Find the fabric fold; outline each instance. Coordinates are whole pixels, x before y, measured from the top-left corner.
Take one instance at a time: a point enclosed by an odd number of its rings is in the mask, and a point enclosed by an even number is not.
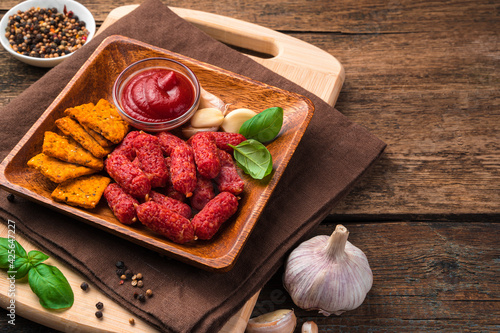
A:
[[[7,191],[0,190],[1,220],[15,219],[19,230],[32,241],[80,272],[105,293],[131,311],[162,331],[183,332],[216,332],[257,291],[263,286],[282,264],[287,253],[328,215],[334,206],[379,157],[386,145],[361,126],[355,124],[313,94],[212,38],[175,14],[159,0],[147,0],[135,10],[105,30],[71,57],[50,71],[0,111],[0,142],[0,159],[4,159],[69,81],[105,37],[116,34],[132,38],[218,66],[280,88],[301,94],[311,99],[315,106],[315,113],[303,138],[247,242],[233,269],[226,273],[207,272],[165,257],[84,223],[19,197],[13,202],[7,201]],[[142,272],[149,287],[156,295],[143,304],[132,298],[133,286],[118,288],[114,263],[122,259],[133,271]]]

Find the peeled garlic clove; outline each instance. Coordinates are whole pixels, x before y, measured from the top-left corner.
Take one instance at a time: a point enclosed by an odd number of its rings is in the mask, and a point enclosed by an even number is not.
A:
[[[304,322],[301,329],[301,333],[318,333],[318,327],[316,323],[312,321],[308,321]]]
[[[218,127],[198,128],[190,126],[186,126],[181,129],[182,131],[183,136],[187,139],[199,132],[213,132],[218,130]]]
[[[248,322],[246,332],[251,333],[292,333],[295,328],[297,320],[293,310],[287,309],[281,309],[273,312],[267,313],[257,317],[251,318]]]
[[[223,121],[221,125],[222,130],[226,132],[233,133],[238,133],[240,128],[244,122],[248,120],[258,114],[254,111],[249,109],[241,108],[232,111],[225,116]]]
[[[346,311],[355,309],[362,304],[373,283],[373,275],[366,257],[362,251],[347,240],[349,232],[343,225],[338,225],[330,237],[326,235],[316,236],[301,244],[293,250],[287,260],[283,279],[284,285],[296,305],[305,310],[318,310],[322,314],[328,316],[333,313],[339,315]]]
[[[224,116],[221,110],[214,108],[202,108],[197,110],[195,114],[191,117],[190,123],[192,127],[201,128],[216,127],[218,128],[222,123],[224,119]]]
[[[209,92],[202,88],[200,88],[200,101],[199,108],[214,108],[218,109],[224,113],[225,113],[227,109],[227,105],[218,97]]]

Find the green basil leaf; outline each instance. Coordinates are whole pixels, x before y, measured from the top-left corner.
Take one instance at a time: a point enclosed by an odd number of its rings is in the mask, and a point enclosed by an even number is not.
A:
[[[29,271],[29,284],[31,289],[39,298],[39,302],[44,308],[53,309],[64,309],[72,306],[74,302],[74,295],[70,285],[65,277],[57,267],[41,263],[33,267]]]
[[[240,128],[239,133],[246,137],[248,139],[253,139],[263,143],[271,141],[278,135],[281,129],[283,122],[283,109],[280,107],[275,107],[264,110],[245,122],[243,124]]]
[[[49,256],[39,251],[33,250],[28,253],[28,259],[31,264],[31,265],[35,266],[48,259],[49,257]]]
[[[230,145],[234,150],[234,157],[239,167],[246,173],[255,179],[262,179],[271,173],[273,168],[271,155],[267,148],[261,143],[255,140],[251,139],[243,142],[235,146]]]
[[[15,279],[20,279],[26,276],[31,268],[32,266],[28,259],[23,257],[17,257],[14,262],[14,268],[9,271],[13,271],[15,276]]]
[[[8,256],[10,248],[10,245],[7,238],[0,238],[0,268],[5,269],[9,267],[9,260]]]
[[[14,241],[15,243],[15,249],[16,257],[22,257],[27,258],[27,254],[24,248],[16,241]]]
[[[26,252],[22,246],[15,240],[11,238],[4,238],[0,237],[0,268],[7,269],[13,269],[13,265],[16,258],[22,258],[20,257],[26,258],[27,256]]]

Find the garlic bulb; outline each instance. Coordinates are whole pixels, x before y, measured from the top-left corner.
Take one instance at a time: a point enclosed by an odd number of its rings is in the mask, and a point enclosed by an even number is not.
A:
[[[335,230],[330,237],[323,235],[314,237],[304,242],[294,249],[287,260],[284,275],[284,285],[296,305],[306,310],[318,310],[327,317],[332,313],[339,315],[343,312],[357,308],[364,300],[373,283],[373,276],[367,259],[364,253],[347,240],[349,232],[343,225],[337,225]]]
[[[281,309],[252,318],[248,322],[246,329],[246,333],[293,333],[296,325],[297,320],[293,310],[287,309]]]

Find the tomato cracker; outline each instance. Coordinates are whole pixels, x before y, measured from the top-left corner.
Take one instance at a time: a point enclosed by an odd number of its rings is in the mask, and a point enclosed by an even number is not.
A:
[[[115,144],[121,142],[129,130],[129,125],[121,117],[115,106],[104,99],[100,99],[98,103],[89,112],[87,108],[70,108],[65,111],[67,114],[77,119],[82,125],[87,127],[102,135],[104,137]]]
[[[98,158],[102,158],[108,155],[113,149],[109,147],[104,147],[99,144],[79,123],[70,117],[63,117],[55,121],[56,126],[62,131],[65,135],[70,136],[84,148],[88,150],[91,154]]]
[[[69,179],[70,179],[85,175],[89,175],[97,172],[97,170],[79,165],[74,164],[65,162],[55,158],[48,156],[43,153],[41,153],[31,158],[27,163],[27,165],[36,169],[41,172],[44,176],[48,178],[52,181],[56,183],[61,183]]]
[[[108,140],[100,134],[90,128],[89,127],[82,124],[81,124],[84,129],[103,147],[108,148],[112,148],[115,144],[112,142]]]
[[[44,135],[44,140],[42,148],[44,153],[49,156],[60,159],[60,160],[81,165],[98,170],[102,170],[104,166],[103,160],[95,157],[90,152],[85,149],[74,140],[70,138],[63,136],[53,132],[47,131]]]
[[[63,202],[70,205],[91,209],[97,205],[101,198],[106,187],[107,187],[111,180],[111,178],[100,175],[92,175],[88,176],[84,176],[69,180],[59,184],[55,190],[52,193],[51,197],[56,201]]]

